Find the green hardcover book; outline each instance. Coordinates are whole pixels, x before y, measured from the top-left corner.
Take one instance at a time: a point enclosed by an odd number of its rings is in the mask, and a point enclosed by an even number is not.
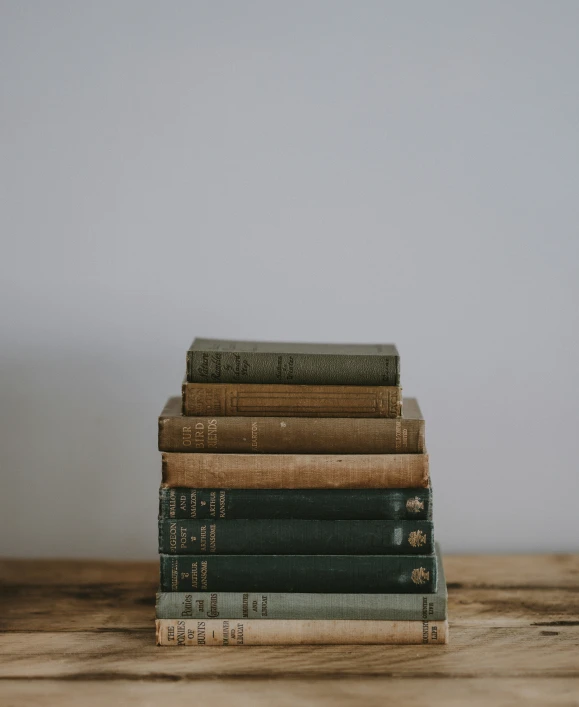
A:
[[[296,554],[345,555],[404,555],[432,553],[434,549],[432,521],[271,519],[221,519],[213,520],[178,519],[159,521],[159,553],[189,555],[193,554],[258,555]]]
[[[353,620],[382,620],[439,621],[447,618],[447,591],[439,544],[436,548],[438,575],[438,590],[433,594],[421,593],[372,594],[241,592],[161,592],[157,594],[156,613],[157,618],[210,619],[220,618],[225,619]]]
[[[161,554],[160,559],[160,588],[162,592],[191,592],[195,591],[218,592],[274,592],[365,593],[431,593],[437,591],[437,568],[435,555],[212,555],[173,555]]]
[[[200,520],[223,519],[309,519],[346,520],[350,519],[371,520],[432,520],[432,488],[370,489],[341,489],[337,488],[319,489],[237,489],[173,488],[161,487],[159,491],[159,517],[163,519],[196,519]]]
[[[337,385],[400,386],[400,357],[394,344],[327,344],[237,341],[195,338],[187,354],[187,381],[194,383],[239,383]]]

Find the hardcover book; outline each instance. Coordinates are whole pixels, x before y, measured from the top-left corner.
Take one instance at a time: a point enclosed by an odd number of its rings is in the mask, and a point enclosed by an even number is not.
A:
[[[357,344],[324,344],[268,342],[249,342],[195,338],[187,354],[187,378],[188,382],[215,383],[245,383],[327,385],[353,385],[400,386],[400,359],[396,347],[392,344],[361,345]]]
[[[192,383],[184,382],[182,386],[182,414],[188,416],[259,416],[330,417],[394,418],[401,415],[402,405],[402,389],[397,386],[305,385],[229,383]]]
[[[248,454],[218,453],[214,454],[162,453],[162,480],[164,486],[173,487],[214,488],[218,486],[239,489],[345,489],[426,488],[429,482],[429,460],[427,454],[351,454],[343,455],[321,454]]]
[[[435,555],[234,555],[173,555],[161,554],[160,559],[160,591],[256,592],[385,593],[431,593],[437,591],[437,567]]]
[[[418,555],[432,553],[434,549],[432,521],[271,519],[205,520],[178,519],[159,521],[159,553],[188,555],[207,554],[279,555],[283,554],[358,555]]]
[[[348,454],[416,454],[425,452],[424,435],[424,421],[416,399],[404,398],[404,416],[396,419],[346,418],[256,417],[189,417],[181,415],[181,399],[170,398],[159,419],[159,450],[164,452],[243,453]]]
[[[203,620],[181,619],[156,619],[156,643],[161,646],[260,646],[283,645],[318,645],[339,644],[343,645],[380,644],[444,644],[448,642],[448,621],[377,621],[321,620],[317,621],[299,620],[237,620],[217,619]]]
[[[432,520],[432,494],[430,488],[376,489],[239,489],[172,488],[161,487],[159,491],[159,517],[163,519],[266,519],[270,518],[346,520],[350,519],[387,520]]]

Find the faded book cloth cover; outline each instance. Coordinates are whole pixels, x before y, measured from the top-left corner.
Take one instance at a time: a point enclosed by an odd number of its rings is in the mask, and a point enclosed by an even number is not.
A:
[[[219,519],[272,518],[410,520],[432,520],[432,488],[373,489],[277,489],[273,488],[255,489],[241,489],[229,488],[213,489],[180,487],[170,488],[161,486],[159,490],[159,517],[163,519]]]
[[[339,644],[344,645],[393,644],[444,644],[448,642],[448,621],[428,621],[304,620],[261,620],[243,619],[239,620],[217,619],[156,619],[156,643],[160,646],[232,646],[311,645]]]
[[[246,555],[305,554],[423,555],[434,552],[433,527],[432,521],[404,520],[330,520],[308,519],[223,519],[208,520],[186,519],[166,520],[160,519],[159,524],[159,552],[169,554],[195,555],[200,554],[239,554]]]
[[[400,385],[400,357],[394,344],[330,344],[265,342],[206,339],[196,338],[187,353],[187,381],[192,382],[235,383],[274,383],[327,385]]]
[[[428,555],[218,555],[173,555],[161,554],[160,559],[160,591],[290,592],[351,593],[429,593],[437,591],[437,568],[436,557],[433,553]]]
[[[216,619],[297,619],[398,620],[420,621],[425,620],[443,620],[447,618],[447,591],[440,548],[437,543],[436,550],[438,573],[438,590],[434,593],[411,594],[407,593],[373,594],[329,593],[217,592],[161,592],[157,593],[156,618]]]
[[[241,453],[358,454],[416,454],[425,452],[424,429],[424,420],[416,399],[405,397],[403,405],[404,416],[397,418],[305,418],[288,416],[276,417],[190,417],[181,415],[181,398],[170,398],[159,418],[159,450],[167,452]]]
[[[296,417],[349,417],[392,418],[399,417],[402,412],[402,389],[398,386],[311,385],[293,385],[234,383],[189,383],[185,381],[182,385],[182,414],[188,416],[281,416],[290,415]]]
[[[214,454],[162,453],[162,476],[163,486],[170,487],[249,489],[354,489],[427,488],[429,481],[429,459],[427,454],[347,454],[343,455],[321,454],[250,454],[218,453]]]

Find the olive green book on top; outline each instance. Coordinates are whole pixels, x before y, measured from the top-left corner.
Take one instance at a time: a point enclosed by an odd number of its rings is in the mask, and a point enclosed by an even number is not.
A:
[[[327,344],[237,341],[195,338],[187,353],[187,381],[191,383],[242,383],[328,385],[400,386],[400,358],[395,344]]]

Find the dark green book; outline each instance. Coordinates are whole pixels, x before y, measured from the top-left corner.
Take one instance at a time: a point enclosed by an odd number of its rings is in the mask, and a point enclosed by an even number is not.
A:
[[[437,591],[437,570],[436,555],[411,556],[399,555],[164,555],[160,556],[160,592],[189,592],[194,591],[221,592],[296,592],[373,594],[378,593],[432,593]]]
[[[430,488],[374,489],[234,489],[176,488],[161,487],[159,493],[159,517],[163,519],[196,519],[200,520],[221,519],[325,519],[345,520],[349,519],[404,520],[430,520],[432,516],[432,496]]]
[[[179,520],[159,520],[159,552],[169,554],[365,554],[373,555],[388,554],[427,554],[434,551],[432,521],[341,520],[272,519],[206,520],[177,519]]]
[[[156,618],[237,619],[343,620],[374,620],[439,621],[447,618],[447,592],[440,549],[437,543],[438,588],[436,593],[414,593],[360,594],[343,593],[209,592],[161,592],[156,595]]]
[[[329,344],[235,341],[196,338],[187,353],[187,381],[194,383],[240,383],[333,385],[400,386],[400,357],[394,344]]]

